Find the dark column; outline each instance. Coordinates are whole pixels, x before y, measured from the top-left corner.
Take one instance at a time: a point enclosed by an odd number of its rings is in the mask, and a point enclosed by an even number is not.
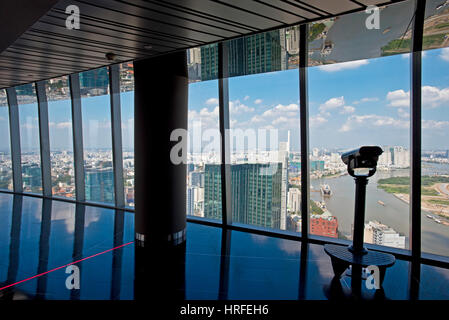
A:
[[[40,274],[48,271],[48,267],[50,244],[51,221],[52,205],[52,200],[43,198],[42,203],[42,215],[39,245],[39,260],[37,274]],[[40,299],[41,300],[45,299],[47,291],[47,275],[43,275],[37,279],[36,299]]]
[[[135,89],[135,218],[136,246],[145,246],[157,244],[179,244],[185,240],[186,217],[186,151],[187,147],[186,134],[183,138],[177,134],[173,137],[172,132],[177,129],[187,130],[188,79],[186,61],[186,52],[183,51],[134,62]],[[171,158],[172,148],[182,144],[183,148],[175,153],[182,159],[181,163],[174,163]]]

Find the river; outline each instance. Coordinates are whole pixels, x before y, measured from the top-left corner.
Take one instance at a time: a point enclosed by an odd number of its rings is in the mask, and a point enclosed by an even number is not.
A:
[[[378,171],[374,176],[370,178],[367,188],[365,221],[376,220],[391,227],[402,235],[406,235],[406,245],[408,249],[409,225],[409,205],[401,200],[377,187],[377,181],[382,178],[402,176],[409,176],[409,169],[398,169],[387,172]],[[311,184],[315,190],[319,190],[321,184],[328,184],[332,191],[332,196],[324,199],[328,210],[338,219],[339,231],[349,238],[351,234],[351,227],[354,217],[354,204],[355,188],[354,179],[348,175],[339,177],[311,180]],[[422,211],[422,251],[426,252],[449,256],[449,226],[445,226],[437,223],[426,217],[427,212]],[[424,163],[422,169],[423,175],[438,174],[449,174],[449,164]],[[316,200],[322,200],[320,192],[311,192],[311,199]],[[385,203],[385,207],[378,203],[379,200]]]

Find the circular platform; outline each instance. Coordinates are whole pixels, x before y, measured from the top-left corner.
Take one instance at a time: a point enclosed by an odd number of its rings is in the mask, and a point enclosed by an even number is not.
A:
[[[375,266],[384,267],[388,267],[392,266],[395,262],[395,258],[392,254],[378,252],[374,251],[369,251],[363,255],[356,255],[349,251],[348,247],[344,246],[327,244],[324,247],[325,252],[332,257],[336,258],[343,262],[350,264],[361,265],[362,267],[366,267],[371,265]]]

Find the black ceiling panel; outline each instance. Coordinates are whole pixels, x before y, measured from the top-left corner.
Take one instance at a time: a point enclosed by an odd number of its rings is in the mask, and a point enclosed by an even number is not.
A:
[[[323,19],[333,16],[364,9],[369,4],[385,5],[397,1],[391,0],[238,0],[62,0],[58,1],[36,0],[28,8],[33,11],[19,17],[12,11],[14,6],[9,5],[2,8],[2,16],[10,24],[9,28],[0,28],[0,39],[6,39],[0,53],[0,88],[8,87],[83,71],[115,63],[135,60],[221,41],[276,28]],[[80,10],[80,30],[67,30],[65,23],[68,16],[65,12],[68,5],[77,5]],[[115,54],[115,60],[107,60],[105,54],[111,52]],[[24,3],[24,0],[17,0],[16,4]]]

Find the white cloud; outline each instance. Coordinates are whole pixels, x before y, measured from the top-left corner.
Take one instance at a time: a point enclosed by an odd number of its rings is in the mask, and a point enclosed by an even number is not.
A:
[[[282,117],[282,116],[272,121],[272,124],[275,125],[284,124],[288,122],[288,119],[286,117]]]
[[[398,128],[409,128],[409,120],[403,120],[392,118],[392,117],[370,114],[368,115],[351,115],[339,130],[341,132],[347,132],[352,130],[358,127],[365,127],[363,128],[372,127],[382,127],[384,126]]]
[[[445,102],[449,102],[449,88],[439,89],[437,87],[427,86],[422,86],[422,91],[423,107],[436,107]]]
[[[344,97],[342,96],[340,97],[338,97],[332,98],[328,100],[323,104],[320,105],[319,109],[321,112],[325,112],[331,110],[341,107],[343,107],[345,104]]]
[[[346,114],[353,113],[355,112],[355,108],[353,106],[349,106],[345,105],[345,101],[343,96],[339,97],[335,97],[328,100],[324,103],[320,105],[319,109],[320,111],[320,115],[324,117],[330,117],[331,115],[330,111],[335,110],[339,110],[340,115],[341,114]]]
[[[243,100],[246,101],[250,98],[250,96],[246,95]]]
[[[355,69],[361,66],[365,65],[369,63],[368,60],[364,59],[363,60],[359,60],[332,64],[319,66],[318,68],[323,71],[328,72],[334,72],[351,69]]]
[[[230,101],[229,103],[230,113],[233,114],[239,114],[247,112],[254,112],[255,109],[247,106],[247,105],[242,104],[239,100],[234,100],[236,101]]]
[[[262,103],[262,99],[257,99],[253,102],[256,104],[261,104]]]
[[[207,105],[218,105],[219,103],[219,102],[218,98],[212,98],[208,99],[205,103]]]
[[[436,87],[430,86],[422,86],[422,95],[423,107],[432,108],[440,106],[441,104],[449,102],[449,88],[440,89]],[[395,107],[409,107],[410,103],[410,92],[405,92],[403,89],[388,92],[386,99],[389,101],[389,105]]]
[[[389,105],[395,107],[409,107],[410,99],[410,92],[405,92],[405,91],[401,89],[399,90],[392,91],[387,93],[386,99],[389,101]]]
[[[309,124],[311,127],[315,127],[325,123],[329,121],[321,115],[317,115],[309,118]]]
[[[441,58],[446,61],[449,61],[449,48],[443,48],[440,55]]]
[[[297,104],[293,104],[285,105],[279,104],[274,107],[265,111],[261,114],[255,115],[250,119],[250,124],[258,126],[262,128],[272,128],[281,126],[284,128],[297,128],[299,125],[299,107]]]
[[[402,118],[408,118],[410,117],[410,113],[406,111],[406,110],[402,108],[398,108],[398,116]]]
[[[188,113],[189,124],[188,125],[189,130],[193,130],[194,127],[197,126],[201,127],[202,130],[214,129],[218,128],[219,112],[219,107],[217,106],[212,109],[204,108],[199,111],[194,110],[190,110]]]
[[[340,112],[340,114],[350,114],[355,112],[355,108],[351,106],[344,106]]]
[[[373,97],[372,98],[366,97],[367,98],[363,98],[359,100],[353,102],[353,104],[358,104],[368,102],[372,102],[379,101],[379,98]]]
[[[60,122],[56,124],[56,127],[59,129],[65,129],[70,128],[68,129],[72,128],[72,123],[70,122]]]
[[[422,128],[425,129],[449,129],[449,121],[444,121],[426,120],[422,120]]]

